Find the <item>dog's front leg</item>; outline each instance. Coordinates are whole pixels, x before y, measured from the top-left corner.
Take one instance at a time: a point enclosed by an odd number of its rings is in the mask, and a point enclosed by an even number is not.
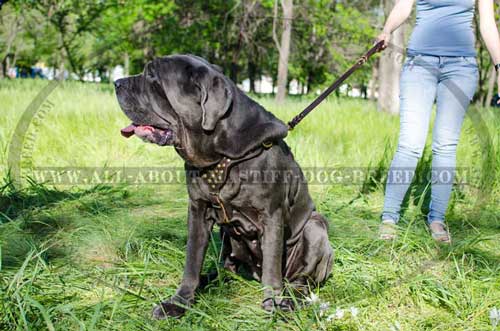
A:
[[[186,309],[185,307],[189,307],[194,301],[194,295],[200,281],[200,274],[213,225],[213,221],[205,219],[205,214],[207,206],[205,202],[201,201],[190,201],[188,217],[188,236],[186,258],[183,276],[181,283],[175,295],[168,300],[157,305],[153,311],[153,317],[157,319],[163,319],[167,317],[178,317],[184,314]]]
[[[282,270],[284,231],[283,222],[281,209],[276,209],[273,213],[265,216],[264,220],[264,230],[261,244],[263,257],[262,266],[262,283],[264,287],[264,300],[261,306],[267,311],[272,311],[275,306],[281,306],[282,302],[283,279]]]

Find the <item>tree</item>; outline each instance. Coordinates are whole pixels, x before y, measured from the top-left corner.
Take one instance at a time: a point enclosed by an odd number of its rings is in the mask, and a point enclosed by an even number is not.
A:
[[[4,60],[6,53],[14,54],[7,59],[28,68],[40,61],[49,67],[70,73],[70,78],[82,79],[88,74],[100,76],[102,82],[109,82],[109,74],[115,65],[123,65],[125,73],[136,74],[141,72],[145,64],[155,57],[178,53],[189,53],[201,56],[222,67],[223,71],[237,84],[249,78],[251,91],[255,91],[255,82],[263,75],[273,78],[273,85],[279,85],[277,99],[282,101],[287,93],[287,86],[291,80],[298,80],[302,93],[315,91],[331,82],[350,66],[370,46],[375,33],[374,28],[377,17],[375,0],[332,1],[328,0],[306,0],[295,3],[291,0],[169,0],[158,2],[147,0],[126,1],[122,0],[38,0],[18,0],[9,2],[2,10],[2,14],[13,10],[13,17],[1,17],[3,23],[0,27],[0,57]],[[370,75],[370,70],[359,70],[347,82],[366,91]],[[14,31],[8,20],[18,22]]]
[[[4,10],[4,12],[0,18],[0,25],[4,27],[2,30],[0,41],[0,68],[1,66],[0,77],[6,77],[8,72],[11,67],[15,66],[16,59],[19,51],[19,45],[16,44],[18,34],[23,31],[22,26],[23,21],[21,16],[16,12],[16,8],[8,7],[10,8]]]
[[[276,1],[275,6],[274,17],[273,36],[278,50],[279,56],[277,88],[276,100],[279,104],[283,102],[287,94],[288,74],[288,63],[290,51],[291,38],[293,14],[293,0],[281,0],[281,4],[283,12],[283,28],[281,38],[281,42],[278,42],[275,26],[276,26],[278,7],[278,2]]]

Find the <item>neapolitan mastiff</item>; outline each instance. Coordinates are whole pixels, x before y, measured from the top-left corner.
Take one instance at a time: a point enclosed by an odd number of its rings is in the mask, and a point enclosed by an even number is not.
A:
[[[117,80],[114,85],[120,106],[132,124],[121,131],[125,137],[135,135],[147,141],[163,146],[172,145],[185,162],[189,200],[187,253],[182,281],[174,296],[155,307],[152,317],[160,319],[169,316],[181,316],[194,301],[195,291],[200,284],[200,273],[213,225],[220,225],[224,267],[235,272],[242,266],[264,285],[263,309],[293,309],[293,301],[286,297],[283,289],[285,280],[299,293],[306,295],[309,287],[323,283],[332,270],[333,252],[327,236],[328,221],[316,211],[302,172],[284,140],[288,130],[285,124],[246,95],[215,66],[199,57],[191,55],[174,55],[159,58],[147,64],[142,74]],[[263,175],[271,173],[273,178]]]

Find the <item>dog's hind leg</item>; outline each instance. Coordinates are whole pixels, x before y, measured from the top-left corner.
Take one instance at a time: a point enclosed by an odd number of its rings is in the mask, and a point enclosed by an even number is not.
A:
[[[305,226],[303,236],[304,253],[303,258],[304,268],[302,273],[307,276],[308,279],[313,281],[315,285],[320,285],[327,279],[331,272],[334,258],[334,252],[329,241],[328,234],[328,221],[320,214],[316,212],[313,212],[310,219]]]
[[[299,301],[308,296],[310,289],[320,285],[327,279],[331,272],[333,263],[334,253],[328,238],[328,224],[326,219],[319,213],[313,212],[310,218],[304,227],[301,237],[292,247],[288,247],[287,258],[287,263],[285,277],[288,281],[291,288],[288,293]]]

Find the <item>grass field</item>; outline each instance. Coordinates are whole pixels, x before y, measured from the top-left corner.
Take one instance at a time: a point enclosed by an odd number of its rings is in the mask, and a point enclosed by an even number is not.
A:
[[[448,247],[436,245],[427,233],[422,212],[425,208],[426,184],[413,186],[401,224],[401,236],[394,243],[378,242],[377,231],[383,196],[383,176],[396,145],[398,118],[377,112],[374,104],[367,101],[331,98],[311,115],[286,139],[302,167],[350,167],[371,168],[373,175],[353,184],[310,185],[310,190],[318,208],[330,221],[330,239],[336,251],[333,275],[317,293],[319,301],[292,313],[268,315],[261,310],[262,290],[259,283],[228,274],[229,282],[222,282],[223,275],[198,294],[196,305],[182,319],[157,322],[150,319],[150,312],[156,302],[173,294],[182,275],[186,237],[187,194],[184,185],[98,185],[50,186],[35,178],[21,188],[10,185],[7,167],[8,146],[15,126],[32,100],[48,82],[26,81],[0,81],[0,174],[4,179],[0,187],[0,330],[374,330],[494,330],[489,318],[490,310],[500,306],[500,120],[498,111],[474,108],[466,121],[458,153],[458,165],[480,175],[467,177],[468,185],[456,186],[447,216],[454,243]],[[183,166],[173,150],[146,144],[137,139],[123,140],[118,130],[129,122],[120,111],[110,86],[64,83],[49,95],[48,111],[41,123],[30,127],[35,141],[31,154],[34,166],[100,167]],[[279,108],[271,99],[262,98],[260,102],[285,121],[307,105],[307,100],[293,99]],[[218,240],[214,230],[214,241],[205,263],[205,271],[217,268]],[[429,166],[428,148],[418,170],[422,174]]]

